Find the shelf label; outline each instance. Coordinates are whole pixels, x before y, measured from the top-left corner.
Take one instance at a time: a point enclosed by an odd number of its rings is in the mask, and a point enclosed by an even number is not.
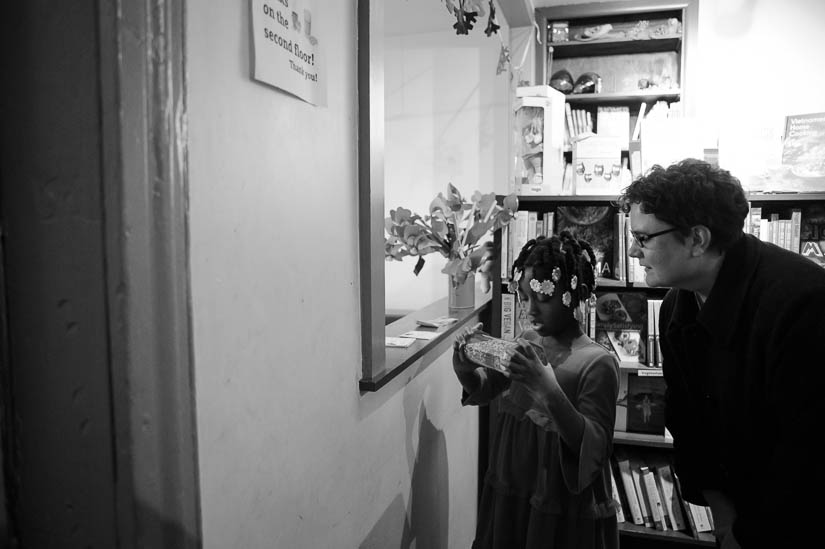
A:
[[[657,368],[649,369],[640,369],[636,372],[639,377],[663,377],[663,373],[662,369]]]

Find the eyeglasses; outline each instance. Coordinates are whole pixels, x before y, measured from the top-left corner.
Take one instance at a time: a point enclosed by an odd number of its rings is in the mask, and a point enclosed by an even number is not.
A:
[[[672,227],[672,228],[650,234],[642,234],[631,231],[631,234],[634,244],[641,248],[645,248],[646,242],[653,238],[678,230],[678,227]]]

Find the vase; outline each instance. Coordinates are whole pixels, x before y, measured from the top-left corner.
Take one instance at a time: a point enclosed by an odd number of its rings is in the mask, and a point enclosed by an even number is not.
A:
[[[473,308],[475,301],[475,281],[474,272],[469,272],[463,283],[455,285],[452,275],[448,276],[448,294],[449,308],[454,309],[458,309]]]

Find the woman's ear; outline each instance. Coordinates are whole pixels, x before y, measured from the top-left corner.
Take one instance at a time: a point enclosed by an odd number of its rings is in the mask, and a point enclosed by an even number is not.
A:
[[[709,250],[712,239],[712,232],[707,226],[701,225],[697,225],[691,228],[691,251],[693,256],[701,256]]]

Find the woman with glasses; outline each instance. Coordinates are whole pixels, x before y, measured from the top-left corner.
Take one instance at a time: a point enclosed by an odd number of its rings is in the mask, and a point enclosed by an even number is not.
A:
[[[712,508],[718,545],[723,548],[752,547],[803,547],[812,527],[825,515],[825,475],[820,454],[822,422],[825,417],[825,363],[821,349],[825,338],[825,270],[800,255],[763,242],[741,230],[750,205],[740,183],[728,171],[691,158],[665,168],[656,166],[626,188],[618,202],[629,215],[633,238],[628,253],[644,267],[647,285],[670,287],[660,310],[659,331],[666,384],[666,425],[674,438],[675,468],[686,500]]]

